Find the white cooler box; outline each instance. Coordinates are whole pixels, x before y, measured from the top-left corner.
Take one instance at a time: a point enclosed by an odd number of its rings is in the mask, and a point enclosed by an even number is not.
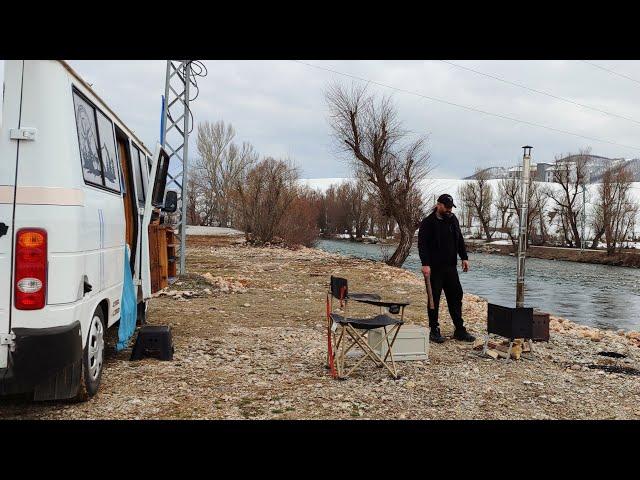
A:
[[[429,329],[423,326],[404,324],[400,329],[393,346],[393,360],[398,361],[421,360],[428,360],[429,342]],[[387,342],[383,341],[377,348],[373,347],[383,338],[384,332],[381,328],[368,331],[368,343],[378,355],[384,357],[388,350]],[[391,342],[392,336],[389,339]]]

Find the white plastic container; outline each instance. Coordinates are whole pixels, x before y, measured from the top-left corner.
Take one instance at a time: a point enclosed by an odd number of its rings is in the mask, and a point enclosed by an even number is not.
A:
[[[418,325],[409,325],[405,324],[400,328],[393,347],[393,361],[428,360],[429,344],[429,328]],[[381,344],[376,348],[375,345],[380,342],[384,335],[383,329],[375,329],[368,332],[368,343],[378,355],[385,356],[388,350],[387,342],[383,340]],[[389,339],[391,342],[392,336]]]

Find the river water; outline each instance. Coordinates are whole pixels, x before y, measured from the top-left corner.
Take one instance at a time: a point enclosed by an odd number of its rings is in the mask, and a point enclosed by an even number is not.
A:
[[[581,324],[607,329],[640,330],[640,269],[531,258],[526,259],[525,306],[534,307],[561,317],[567,318]],[[517,262],[515,257],[481,253],[469,253],[470,270],[464,274],[459,267],[459,275],[464,291],[482,296],[489,302],[507,306],[515,306],[515,291]],[[382,260],[381,246],[338,240],[320,240],[317,247],[323,250],[363,258]],[[416,273],[420,271],[420,260],[415,245],[403,267]]]

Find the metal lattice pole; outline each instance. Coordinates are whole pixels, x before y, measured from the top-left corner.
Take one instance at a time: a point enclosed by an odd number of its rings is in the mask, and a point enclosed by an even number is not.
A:
[[[180,212],[177,224],[180,240],[180,246],[177,254],[180,259],[180,274],[186,273],[185,265],[186,249],[186,211],[187,203],[186,199],[188,154],[188,144],[190,124],[189,92],[191,64],[190,60],[167,60],[165,91],[165,99],[163,112],[164,130],[161,142],[169,157],[169,169],[166,188],[177,187]]]
[[[581,219],[582,226],[581,231],[581,251],[586,248],[586,237],[585,239],[586,231],[586,183],[583,183],[582,198],[582,202],[583,202],[582,206]]]
[[[530,158],[531,146],[524,146],[523,164],[523,168],[521,176],[520,195],[520,207],[518,253],[517,274],[516,297],[516,307],[524,307],[524,284],[525,262],[527,242],[527,238],[528,196],[530,173]]]

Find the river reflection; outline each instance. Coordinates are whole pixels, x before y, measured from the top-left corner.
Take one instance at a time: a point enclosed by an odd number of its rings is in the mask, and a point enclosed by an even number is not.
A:
[[[610,329],[640,330],[640,269],[528,258],[526,264],[525,306],[535,307],[582,324]],[[470,253],[471,268],[468,273],[459,272],[464,291],[482,296],[490,302],[515,307],[516,257],[477,253]],[[380,246],[344,241],[321,240],[317,246],[324,250],[364,258],[381,260],[382,254]],[[403,267],[419,273],[420,263],[416,246]]]

